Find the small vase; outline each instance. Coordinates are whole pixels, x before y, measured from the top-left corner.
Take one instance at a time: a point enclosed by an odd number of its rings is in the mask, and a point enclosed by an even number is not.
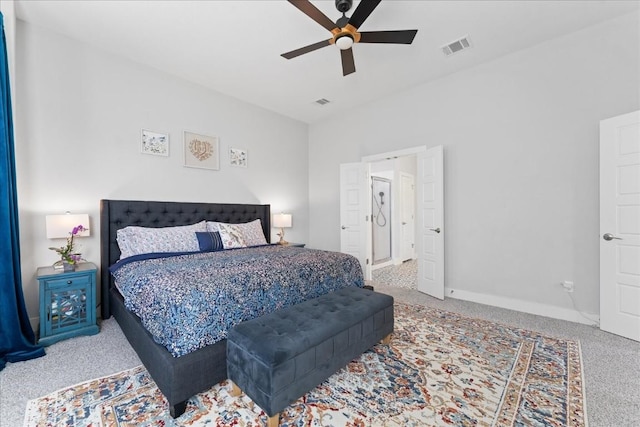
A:
[[[75,264],[71,264],[67,262],[63,261],[62,266],[63,264],[63,271],[66,272],[70,272],[75,271],[76,266]]]

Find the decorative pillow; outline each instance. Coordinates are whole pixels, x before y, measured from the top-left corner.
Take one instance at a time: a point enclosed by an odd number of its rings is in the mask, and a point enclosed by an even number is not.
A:
[[[224,249],[220,233],[216,231],[217,232],[195,232],[198,241],[199,247],[201,252],[207,252],[220,251]]]
[[[212,232],[218,232],[219,230],[219,224],[221,224],[220,222],[206,221],[206,223],[207,231]]]
[[[229,224],[219,223],[219,233],[222,240],[223,245],[224,249],[239,248],[245,247],[247,246],[244,240],[242,233],[236,224]]]
[[[262,227],[260,218],[255,220],[247,223],[238,224],[234,224],[241,232],[245,242],[246,246],[253,246],[266,245],[267,243]]]
[[[199,251],[199,245],[196,237],[195,232],[207,232],[205,220],[198,223],[186,226],[154,228],[131,226],[126,227],[117,231],[116,239],[121,252],[120,260],[135,255],[150,253],[173,252],[195,252]]]

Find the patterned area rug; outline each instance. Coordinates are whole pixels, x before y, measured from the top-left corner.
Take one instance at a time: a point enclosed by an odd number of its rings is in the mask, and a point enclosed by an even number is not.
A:
[[[377,345],[290,406],[281,415],[281,426],[348,426],[352,427],[381,426],[586,426],[581,355],[579,342],[544,336],[533,332],[421,306],[395,303],[396,326],[390,346]],[[244,395],[234,398],[228,394],[229,385],[225,381],[191,399],[185,413],[175,421],[169,417],[166,401],[143,367],[133,369],[64,389],[28,402],[24,426],[72,425],[77,426],[261,426],[266,422],[266,415]]]

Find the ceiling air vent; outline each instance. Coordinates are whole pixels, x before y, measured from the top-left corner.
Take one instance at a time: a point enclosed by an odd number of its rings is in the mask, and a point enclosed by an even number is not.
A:
[[[321,106],[323,106],[329,103],[330,103],[330,101],[324,98],[322,98],[317,100],[316,99],[315,103]]]
[[[455,41],[441,47],[445,55],[449,56],[466,49],[470,47],[469,36],[465,36]]]

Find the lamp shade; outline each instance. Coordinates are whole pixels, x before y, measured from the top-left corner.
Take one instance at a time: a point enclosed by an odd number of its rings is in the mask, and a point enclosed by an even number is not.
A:
[[[68,238],[74,227],[81,225],[88,230],[86,230],[78,233],[76,236],[90,236],[89,223],[89,214],[63,214],[61,215],[46,215],[46,230],[47,238],[51,239],[58,238]]]
[[[289,214],[279,213],[281,214],[274,214],[273,217],[273,227],[280,228],[290,228],[292,225],[292,216],[293,215]]]

